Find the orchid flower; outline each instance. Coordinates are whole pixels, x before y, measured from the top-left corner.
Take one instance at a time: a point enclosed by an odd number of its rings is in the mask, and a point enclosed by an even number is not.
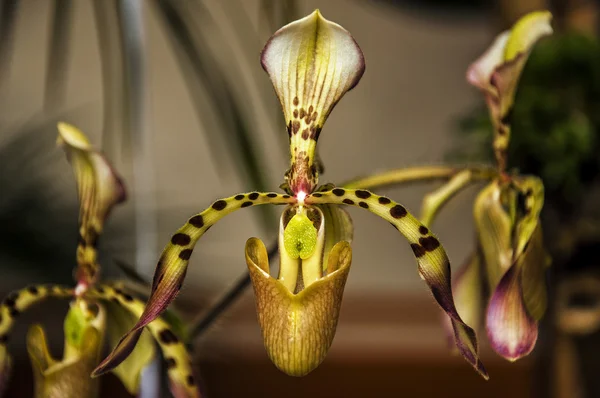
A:
[[[34,370],[36,397],[96,397],[98,393],[98,382],[89,376],[98,363],[106,334],[113,345],[124,331],[128,329],[143,312],[144,303],[116,284],[100,283],[99,274],[100,266],[97,261],[97,244],[106,218],[114,206],[125,200],[125,192],[123,184],[103,155],[94,150],[83,133],[71,125],[59,123],[58,144],[63,147],[72,166],[76,178],[80,205],[79,220],[79,240],[77,248],[77,268],[75,274],[78,283],[74,288],[54,285],[35,285],[10,293],[0,305],[0,394],[6,385],[11,361],[6,349],[10,331],[18,315],[47,298],[71,299],[71,307],[65,319],[65,338],[63,359],[55,360],[49,353],[43,328],[37,324],[30,328],[27,338],[27,346]],[[165,320],[158,318],[148,325],[148,331],[139,337],[140,350],[113,370],[130,393],[137,394],[140,383],[141,373],[156,356],[155,342],[160,346],[167,367],[171,390],[176,397],[199,397],[186,348]]]
[[[224,217],[240,209],[269,204],[285,206],[280,219],[278,241],[280,259],[279,276],[271,276],[266,248],[259,239],[251,238],[246,243],[246,261],[254,289],[258,317],[268,355],[278,368],[289,375],[302,376],[312,371],[323,361],[334,337],[346,279],[350,270],[352,226],[350,218],[340,206],[354,206],[371,212],[389,222],[409,243],[417,260],[418,272],[432,292],[434,298],[449,317],[457,347],[470,364],[486,379],[487,374],[478,356],[478,345],[475,333],[459,316],[452,297],[449,260],[443,247],[435,235],[403,206],[395,201],[362,188],[340,188],[332,184],[318,185],[319,169],[316,159],[316,145],[327,117],[344,94],[356,86],[366,69],[362,52],[350,33],[340,26],[327,20],[317,11],[280,29],[268,41],[261,54],[261,63],[271,80],[283,110],[290,144],[290,169],[285,173],[284,193],[270,192],[242,193],[214,201],[208,208],[193,216],[174,234],[161,255],[154,276],[151,292],[144,311],[136,324],[121,340],[114,350],[93,373],[98,375],[111,370],[132,353],[141,334],[172,302],[182,287],[189,262],[196,244],[206,231]]]
[[[464,320],[476,328],[485,323],[488,338],[493,349],[504,358],[514,361],[530,353],[534,348],[538,334],[538,323],[546,309],[545,269],[550,263],[543,244],[540,214],[544,200],[544,189],[542,181],[538,177],[506,172],[506,156],[510,135],[510,111],[513,106],[519,78],[532,47],[541,38],[553,32],[550,25],[551,13],[545,11],[526,14],[511,29],[499,35],[489,50],[468,68],[467,80],[483,91],[494,127],[494,150],[497,164],[496,173],[469,168],[456,171],[445,185],[425,198],[421,220],[427,225],[431,224],[440,207],[459,191],[474,181],[487,180],[488,184],[478,195],[474,204],[474,215],[477,237],[474,251],[460,271],[453,288],[457,308]],[[482,316],[485,309],[485,322]]]

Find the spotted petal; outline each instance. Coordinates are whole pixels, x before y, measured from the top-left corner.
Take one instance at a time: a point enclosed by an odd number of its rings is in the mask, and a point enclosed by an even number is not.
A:
[[[79,282],[85,285],[90,285],[96,280],[98,268],[96,247],[98,238],[102,231],[105,219],[109,214],[113,206],[124,201],[126,197],[124,186],[122,182],[103,155],[94,150],[86,136],[75,127],[66,123],[58,123],[59,134],[57,143],[64,148],[71,164],[76,178],[80,205],[79,220],[79,232],[80,236],[77,251],[78,269],[77,273]]]
[[[287,176],[290,189],[294,192],[312,192],[317,183],[317,168],[315,164],[315,153],[316,143],[324,123],[331,111],[344,94],[355,86],[362,76],[365,66],[363,54],[349,32],[340,26],[325,19],[317,9],[311,14],[280,29],[273,35],[264,48],[261,55],[262,66],[269,75],[282,106],[289,136],[292,167]]]
[[[191,359],[184,342],[173,330],[169,324],[163,318],[157,318],[149,323],[147,332],[141,330],[128,335],[118,343],[123,348],[114,355],[117,360],[110,363],[106,361],[95,369],[92,375],[96,376],[113,369],[118,374],[127,370],[135,374],[121,377],[130,392],[137,391],[139,387],[139,375],[142,365],[133,363],[137,360],[146,362],[151,358],[145,351],[149,346],[148,338],[151,336],[153,340],[157,342],[161,350],[167,368],[171,392],[175,398],[196,398],[201,396],[191,364]],[[141,316],[145,309],[145,303],[140,300],[117,288],[106,285],[102,285],[90,290],[88,296],[112,304],[111,308],[116,306],[134,317],[123,323],[123,327]],[[140,344],[135,353],[130,356],[136,343]],[[122,364],[118,367],[111,366],[113,363]],[[117,370],[122,367],[122,371]]]
[[[336,188],[330,191],[322,192],[307,196],[306,204],[344,204],[353,205],[370,211],[391,223],[409,242],[417,260],[419,275],[425,280],[437,302],[450,318],[454,332],[455,342],[460,352],[465,358],[484,378],[488,377],[487,373],[478,356],[478,345],[475,331],[465,323],[457,312],[452,294],[450,264],[444,249],[436,237],[422,224],[401,205],[392,201],[386,197],[376,195],[366,190],[361,190]]]

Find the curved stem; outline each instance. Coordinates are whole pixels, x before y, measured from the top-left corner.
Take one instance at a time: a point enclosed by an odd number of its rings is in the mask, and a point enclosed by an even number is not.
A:
[[[390,170],[381,173],[377,173],[361,178],[349,181],[340,185],[346,188],[353,189],[369,189],[386,187],[392,185],[420,182],[435,180],[443,180],[451,178],[458,173],[464,170],[469,170],[472,174],[473,180],[488,180],[497,176],[497,171],[493,168],[489,166],[472,166],[463,168],[450,166],[425,166],[421,167],[413,167]]]

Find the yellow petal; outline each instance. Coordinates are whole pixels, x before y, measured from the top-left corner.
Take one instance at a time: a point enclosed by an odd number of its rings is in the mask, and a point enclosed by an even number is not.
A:
[[[339,242],[333,249],[329,257],[330,266],[327,268],[336,270],[296,294],[291,293],[285,286],[265,272],[268,267],[268,257],[264,244],[256,238],[251,238],[246,245],[246,259],[254,290],[258,315],[266,349],[270,358],[277,367],[288,375],[303,376],[315,369],[324,359],[334,337],[345,284],[351,264],[351,248],[347,242]]]
[[[318,175],[315,164],[315,149],[317,140],[326,118],[343,95],[357,84],[365,69],[364,57],[360,49],[350,34],[343,27],[326,20],[317,9],[311,14],[282,28],[273,35],[264,48],[261,55],[262,66],[269,75],[282,106],[290,141],[291,160],[292,166],[287,176],[289,186],[292,192],[312,192],[317,183]]]
[[[80,236],[77,251],[78,270],[77,275],[79,282],[89,285],[95,281],[98,268],[96,260],[97,252],[96,253],[97,240],[102,231],[105,220],[113,206],[125,200],[125,190],[123,184],[103,155],[93,149],[86,136],[77,128],[66,123],[58,123],[59,134],[57,143],[65,149],[68,158],[73,168],[77,183],[80,206],[79,219],[79,232]]]

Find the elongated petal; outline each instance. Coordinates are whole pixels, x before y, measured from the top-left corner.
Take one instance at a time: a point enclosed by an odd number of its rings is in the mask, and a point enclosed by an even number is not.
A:
[[[501,200],[502,194],[502,188],[498,181],[493,181],[479,193],[475,201],[474,208],[474,220],[485,264],[489,289],[493,291],[503,275],[509,268],[512,264],[513,258],[513,249],[511,237],[512,235],[513,223],[504,208]]]
[[[467,259],[464,265],[460,268],[458,273],[454,279],[452,291],[457,311],[465,323],[475,329],[475,331],[479,331],[482,326],[484,309],[484,299],[482,285],[482,266],[481,255],[476,249]],[[454,335],[449,317],[444,317],[444,324],[452,347],[454,347]]]
[[[409,242],[417,260],[419,273],[428,285],[435,299],[452,320],[456,344],[460,352],[475,368],[484,378],[489,377],[478,356],[478,345],[476,335],[473,329],[463,322],[456,309],[452,294],[450,264],[444,249],[436,237],[401,205],[385,197],[376,195],[366,190],[360,190],[336,188],[331,191],[310,195],[306,199],[306,204],[348,204],[369,210],[392,224]]]
[[[528,312],[524,302],[521,284],[522,279],[521,267],[516,263],[504,275],[493,293],[488,306],[486,318],[486,327],[489,340],[494,350],[499,354],[510,361],[514,361],[530,353],[534,348],[538,334],[538,327],[537,322]]]
[[[259,239],[251,238],[246,245],[246,260],[254,288],[257,310],[265,344],[269,357],[278,368],[287,374],[294,376],[303,376],[315,369],[324,359],[334,337],[345,284],[351,264],[351,248],[348,242],[339,242],[333,249],[329,257],[330,264],[328,268],[336,270],[314,282],[297,294],[293,294],[281,283],[269,275],[268,255],[265,246]]]
[[[124,201],[126,197],[124,186],[122,182],[103,155],[93,149],[86,136],[74,126],[64,123],[58,123],[59,134],[57,143],[65,149],[68,158],[73,168],[77,183],[80,204],[79,223],[80,238],[77,250],[78,272],[78,280],[87,285],[95,281],[98,269],[96,248],[98,238],[102,232],[105,219],[109,214],[113,206]]]
[[[65,345],[64,356],[62,360],[56,360],[51,357],[47,345],[45,333],[39,324],[30,328],[27,338],[27,346],[34,373],[35,383],[35,397],[40,398],[53,398],[88,397],[93,398],[98,396],[98,381],[90,378],[90,374],[98,360],[102,346],[105,321],[104,310],[100,307],[81,302],[74,302],[65,319]],[[87,309],[94,307],[93,313]]]
[[[362,76],[365,66],[363,54],[351,35],[342,27],[327,20],[317,10],[306,17],[285,26],[274,34],[263,49],[261,56],[262,66],[269,75],[282,106],[290,141],[290,150],[292,167],[287,176],[290,189],[295,193],[300,191],[312,192],[317,183],[318,174],[315,162],[315,153],[316,143],[324,123],[332,109],[345,93],[356,85]]]
[[[161,318],[157,318],[147,325],[149,333],[159,345],[166,363],[172,394],[177,398],[189,398],[200,397],[200,393],[191,364],[191,359],[184,342],[173,330],[167,322]],[[137,318],[141,317],[145,309],[145,303],[120,290],[108,285],[103,285],[90,290],[88,295],[93,298],[113,303]],[[121,352],[128,353],[118,362],[123,362],[139,340],[143,345],[139,347],[137,351],[141,351],[147,347],[145,341],[147,335],[140,330],[127,335],[127,339],[120,339],[119,345],[125,345]],[[100,365],[94,372],[94,376],[107,372],[112,367]],[[147,356],[142,351],[126,360],[143,359]],[[132,382],[132,387],[138,388],[135,382]],[[127,346],[127,342],[133,342],[131,346]],[[137,381],[139,383],[139,377],[135,377]],[[126,365],[125,361],[121,366]]]
[[[112,371],[121,381],[129,393],[133,395],[137,395],[139,390],[141,378],[141,374],[146,367],[152,362],[156,355],[154,340],[149,332],[145,331],[141,334],[138,344],[138,348],[118,366]],[[137,316],[128,311],[118,303],[110,301],[106,301],[104,305],[107,309],[107,328],[109,343],[111,347],[115,346],[123,335],[134,326],[137,320]]]
[[[547,287],[545,274],[551,261],[549,256],[546,251],[543,242],[543,237],[541,225],[539,223],[524,252],[517,261],[519,262],[522,268],[522,286],[523,298],[527,311],[536,321],[540,321],[546,311],[547,305]]]
[[[151,293],[144,310],[135,326],[124,336],[111,353],[98,367],[95,371],[96,376],[102,374],[114,368],[128,356],[135,346],[143,328],[159,316],[175,298],[182,286],[189,261],[196,243],[210,227],[225,216],[237,210],[255,205],[270,204],[292,204],[297,200],[289,196],[275,193],[263,193],[253,192],[246,194],[241,194],[216,201],[207,209],[189,219],[187,223],[174,234],[162,253],[154,274]]]
[[[33,305],[38,303],[50,297],[68,298],[73,296],[73,290],[67,287],[47,285],[33,285],[24,289],[12,292],[3,300],[0,306],[0,396],[2,396],[2,391],[6,386],[12,362],[7,350],[7,344],[9,340],[11,330],[17,317]]]

